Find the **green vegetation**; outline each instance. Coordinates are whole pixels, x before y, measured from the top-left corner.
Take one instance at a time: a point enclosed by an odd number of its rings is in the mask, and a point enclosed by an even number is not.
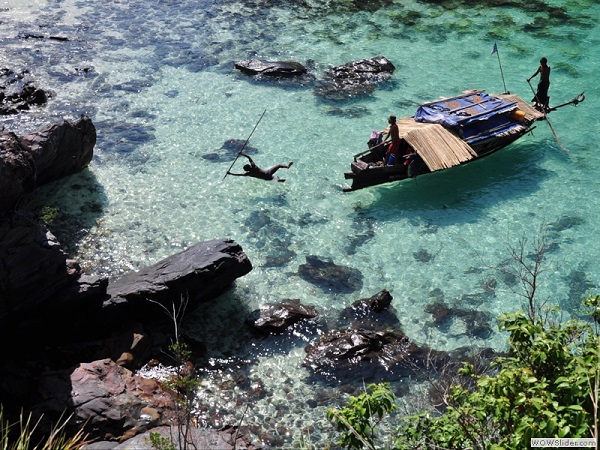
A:
[[[178,445],[177,450],[186,450],[194,447],[190,439],[190,431],[194,418],[193,413],[196,400],[196,392],[200,385],[200,380],[197,376],[193,367],[190,366],[189,360],[191,356],[191,352],[185,343],[181,342],[177,335],[177,339],[169,348],[175,360],[176,373],[166,380],[167,387],[175,394],[173,398],[175,405],[175,430],[178,436],[174,440]],[[170,450],[176,447],[160,447],[165,450]]]
[[[165,437],[160,434],[161,433],[155,432],[150,432],[149,437],[149,443],[152,448],[156,450],[176,450],[175,445],[171,438]]]
[[[59,210],[57,207],[45,206],[44,206],[41,211],[40,216],[40,220],[47,225],[51,225],[54,221],[55,222],[59,214]]]
[[[174,374],[168,378],[165,384],[174,393],[172,397],[175,405],[175,417],[170,437],[164,437],[157,433],[150,433],[149,443],[154,450],[184,450],[197,448],[190,436],[190,430],[193,425],[194,419],[193,413],[196,402],[196,393],[200,385],[200,381],[190,360],[192,355],[187,345],[180,340],[181,323],[189,300],[182,296],[178,306],[173,302],[171,311],[163,305],[153,300],[147,300],[162,308],[173,322],[174,328],[174,340],[169,347],[169,353],[173,360],[176,370]]]
[[[598,438],[598,411],[600,368],[600,296],[589,295],[583,302],[592,321],[572,320],[562,323],[558,321],[559,308],[541,309],[534,315],[521,311],[500,317],[500,329],[509,332],[509,348],[506,355],[495,360],[486,374],[476,374],[473,364],[465,364],[459,371],[462,381],[449,387],[442,396],[442,404],[433,412],[423,412],[402,418],[402,423],[396,432],[394,448],[403,450],[453,448],[480,450],[520,449],[529,448],[530,438],[539,437]],[[328,415],[343,433],[339,443],[352,449],[374,448],[372,438],[374,430],[369,418],[376,412],[379,416],[392,410],[388,403],[393,396],[387,384],[369,386],[371,392],[350,399],[349,405],[340,410],[330,410]]]
[[[444,407],[436,417],[424,412],[405,419],[396,436],[397,449],[458,448],[483,449],[528,448],[532,437],[598,437],[598,395],[600,339],[597,326],[581,320],[572,320],[562,324],[548,320],[531,319],[524,311],[500,317],[500,329],[510,332],[509,349],[506,356],[499,358],[492,363],[493,374],[476,375],[473,365],[465,364],[459,374],[473,382],[453,386],[443,400]],[[600,296],[590,296],[584,303],[598,310]],[[553,317],[559,310],[552,309]]]
[[[365,447],[370,449],[374,448],[374,442],[377,432],[377,426],[385,414],[395,410],[394,397],[387,382],[381,384],[370,384],[364,392],[358,396],[351,396],[349,400],[349,405],[340,409],[330,408],[327,412],[327,418],[334,421],[337,425],[337,429],[342,432],[342,436],[337,443],[349,449],[359,449]]]
[[[547,249],[545,237],[541,232],[532,254],[526,251],[526,240],[522,239],[516,248],[510,248],[513,264],[499,270],[517,280],[520,289],[512,292],[526,300],[521,311],[499,316],[499,329],[508,333],[508,350],[481,371],[474,364],[466,363],[450,381],[441,377],[428,380],[438,402],[431,410],[401,417],[400,424],[392,439],[396,450],[455,449],[484,450],[521,449],[529,448],[531,438],[596,438],[596,449],[600,443],[600,433],[598,424],[600,380],[600,295],[590,295],[583,300],[584,311],[582,317],[563,321],[559,307],[550,307],[536,300]],[[373,448],[374,425],[369,421],[374,413],[390,412],[394,407],[387,406],[388,399],[393,396],[387,384],[370,385],[371,392],[351,399],[348,406],[337,412],[329,411],[328,416],[343,433],[340,443],[349,448]],[[386,407],[372,407],[382,398],[386,398]]]
[[[34,440],[35,433],[40,422],[33,424],[31,414],[25,416],[21,414],[19,422],[10,424],[6,419],[5,421],[3,408],[0,405],[0,450],[80,450],[86,443],[86,437],[81,430],[73,436],[67,437],[64,428],[68,419],[56,425],[47,436],[38,440]]]

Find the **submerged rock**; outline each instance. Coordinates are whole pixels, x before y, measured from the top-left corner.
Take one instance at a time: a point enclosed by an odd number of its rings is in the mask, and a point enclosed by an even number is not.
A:
[[[362,274],[356,269],[350,267],[337,265],[331,261],[325,261],[317,257],[318,256],[306,256],[306,263],[299,266],[298,275],[303,279],[313,284],[322,290],[327,293],[350,293],[362,289]]]
[[[229,139],[224,142],[220,148],[213,152],[204,154],[194,153],[199,155],[203,159],[213,162],[231,161],[231,163],[243,148],[244,153],[250,155],[259,152],[256,148],[249,146],[245,140],[235,139]],[[245,165],[247,161],[244,157],[240,157],[240,163],[243,159]]]
[[[246,323],[256,331],[267,334],[272,333],[282,333],[289,327],[302,320],[312,319],[317,317],[318,313],[314,307],[310,306],[302,305],[299,300],[291,299],[278,303],[261,306],[258,310],[254,311],[246,320]]]
[[[472,337],[484,339],[488,338],[493,332],[490,322],[491,316],[487,313],[477,310],[454,307],[451,307],[442,301],[436,301],[427,305],[424,310],[432,315],[436,327],[442,328],[449,327],[452,321],[456,319],[463,321],[465,325],[466,330],[465,334]]]
[[[307,68],[298,62],[290,61],[269,61],[257,59],[248,59],[246,60],[242,60],[235,63],[235,68],[248,75],[260,75],[272,77],[294,77],[303,75],[307,73]]]
[[[382,56],[378,56],[373,58],[354,61],[343,65],[330,68],[324,74],[323,79],[316,82],[314,90],[316,95],[332,100],[339,100],[351,97],[360,96],[372,93],[377,84],[390,79],[396,67],[386,58]]]
[[[419,249],[418,251],[413,253],[413,256],[416,261],[424,263],[428,263],[434,259],[434,255],[433,255],[426,250],[424,249]]]
[[[338,322],[342,325],[351,324],[352,328],[360,328],[372,330],[376,330],[385,329],[391,327],[397,328],[401,324],[394,312],[389,310],[390,305],[393,298],[387,290],[383,290],[369,298],[360,299],[354,302],[350,306],[343,309],[339,316]]]
[[[47,103],[48,99],[51,97],[51,93],[35,86],[34,82],[28,71],[24,71],[17,73],[10,69],[0,69],[0,115],[7,115],[18,114],[35,106],[41,106]]]
[[[400,376],[408,376],[417,375],[451,361],[450,356],[446,353],[419,346],[413,342],[403,332],[392,330],[374,331],[358,329],[359,330],[339,330],[333,331],[322,337],[318,342],[309,345],[305,348],[306,356],[303,364],[310,368],[314,374],[341,381],[347,378],[370,380],[377,380],[395,379]]]

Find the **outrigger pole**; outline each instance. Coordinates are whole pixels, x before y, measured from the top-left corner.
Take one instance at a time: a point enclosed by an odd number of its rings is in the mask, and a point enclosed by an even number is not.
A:
[[[544,114],[544,118],[548,124],[555,139],[562,151],[568,154],[568,152],[562,145],[553,127],[548,118],[546,109],[542,103],[539,99],[529,80],[527,80],[535,99],[537,104],[541,106],[543,114]],[[572,101],[567,104],[573,103],[577,104],[579,101],[576,103]],[[575,100],[578,98],[574,99]],[[563,106],[565,105],[560,105]]]
[[[266,109],[265,109],[252,131],[248,137],[244,144],[239,151],[236,157],[227,171],[223,179],[224,180],[231,169],[243,151],[249,141],[250,138],[256,129],[266,112]]]
[[[548,112],[554,111],[564,106],[571,105],[577,106],[577,105],[585,100],[585,98],[584,91],[577,96],[571,100],[567,102],[561,104],[550,108],[548,108]]]
[[[499,65],[502,79],[504,87],[504,92],[507,93],[508,93],[505,82],[503,71],[500,60],[499,52],[496,43],[494,43],[494,48],[493,46],[492,54],[496,53],[497,55]]]

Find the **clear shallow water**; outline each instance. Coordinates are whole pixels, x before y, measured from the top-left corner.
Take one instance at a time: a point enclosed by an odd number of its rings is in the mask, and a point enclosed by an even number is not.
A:
[[[263,431],[280,437],[276,445],[293,446],[310,430],[312,442],[331,441],[332,431],[325,418],[325,410],[362,386],[362,379],[345,385],[344,393],[314,380],[302,365],[304,346],[318,334],[313,330],[261,341],[249,339],[242,322],[248,312],[262,304],[292,297],[316,306],[323,315],[319,325],[333,324],[340,310],[355,300],[388,288],[403,329],[413,340],[443,351],[466,345],[503,346],[492,317],[519,308],[520,300],[491,268],[503,263],[522,237],[534,241],[542,225],[548,225],[548,240],[554,246],[540,295],[574,312],[579,298],[599,284],[597,214],[599,203],[597,131],[599,44],[597,2],[528,3],[525,8],[413,3],[325,3],[284,4],[156,1],[103,2],[99,1],[0,1],[1,67],[28,67],[40,84],[54,90],[54,98],[45,109],[1,120],[6,129],[25,132],[49,121],[89,114],[99,129],[93,164],[84,173],[43,189],[39,202],[58,207],[64,217],[77,216],[75,223],[60,236],[70,253],[80,258],[89,272],[114,276],[151,264],[200,240],[230,236],[241,244],[255,266],[210,312],[191,316],[188,331],[207,343],[215,368],[207,373],[201,399],[206,411],[205,424],[238,423],[248,403],[244,420],[257,440]],[[534,72],[540,57],[546,55],[552,68],[551,105],[564,102],[585,90],[587,99],[581,106],[554,111],[549,118],[568,154],[563,154],[545,123],[504,151],[468,166],[403,183],[342,194],[351,156],[364,149],[371,130],[384,128],[388,114],[411,115],[419,102],[477,87],[496,93],[505,90],[496,55],[490,55],[495,41],[498,45],[506,87],[526,99],[532,94],[525,80]],[[398,67],[392,79],[371,95],[342,102],[324,101],[315,96],[311,85],[257,83],[234,71],[232,62],[249,57],[298,61],[307,65],[318,79],[329,66],[384,54]],[[361,290],[350,294],[329,294],[300,278],[296,272],[310,254],[358,269],[363,277]],[[265,109],[266,113],[248,144],[259,166],[295,161],[290,171],[282,170],[286,184],[223,176]],[[464,322],[457,319],[447,328],[436,328],[425,307],[441,295],[449,305],[488,312],[493,332],[484,340],[469,335]],[[28,34],[69,37],[69,42],[22,37]],[[412,385],[410,401],[418,403],[423,394]],[[491,278],[498,282],[494,295],[485,295]],[[253,395],[245,391],[253,382],[263,386]],[[405,393],[404,383],[397,384],[397,392]],[[241,159],[233,169],[241,171]]]

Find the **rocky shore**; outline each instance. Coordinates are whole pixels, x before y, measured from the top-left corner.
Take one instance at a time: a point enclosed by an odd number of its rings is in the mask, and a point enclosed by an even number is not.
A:
[[[83,117],[76,121],[51,124],[30,135],[18,136],[13,133],[0,133],[0,249],[0,335],[6,343],[0,363],[0,395],[6,417],[16,419],[22,410],[33,412],[35,417],[43,417],[39,430],[49,429],[64,413],[71,414],[70,426],[75,430],[81,426],[95,442],[89,448],[112,448],[151,429],[169,424],[173,416],[173,394],[160,382],[139,377],[132,372],[160,353],[169,344],[169,320],[158,305],[169,306],[185,297],[189,311],[216,298],[231,287],[235,280],[251,271],[252,265],[240,246],[231,239],[218,239],[196,244],[151,266],[114,281],[83,273],[77,261],[68,259],[57,239],[39,218],[39,211],[27,210],[28,196],[34,195],[37,187],[85,169],[91,160],[96,139],[96,130],[90,118]],[[252,448],[241,435],[232,436],[231,430],[200,430],[198,439],[219,440],[233,448]]]

